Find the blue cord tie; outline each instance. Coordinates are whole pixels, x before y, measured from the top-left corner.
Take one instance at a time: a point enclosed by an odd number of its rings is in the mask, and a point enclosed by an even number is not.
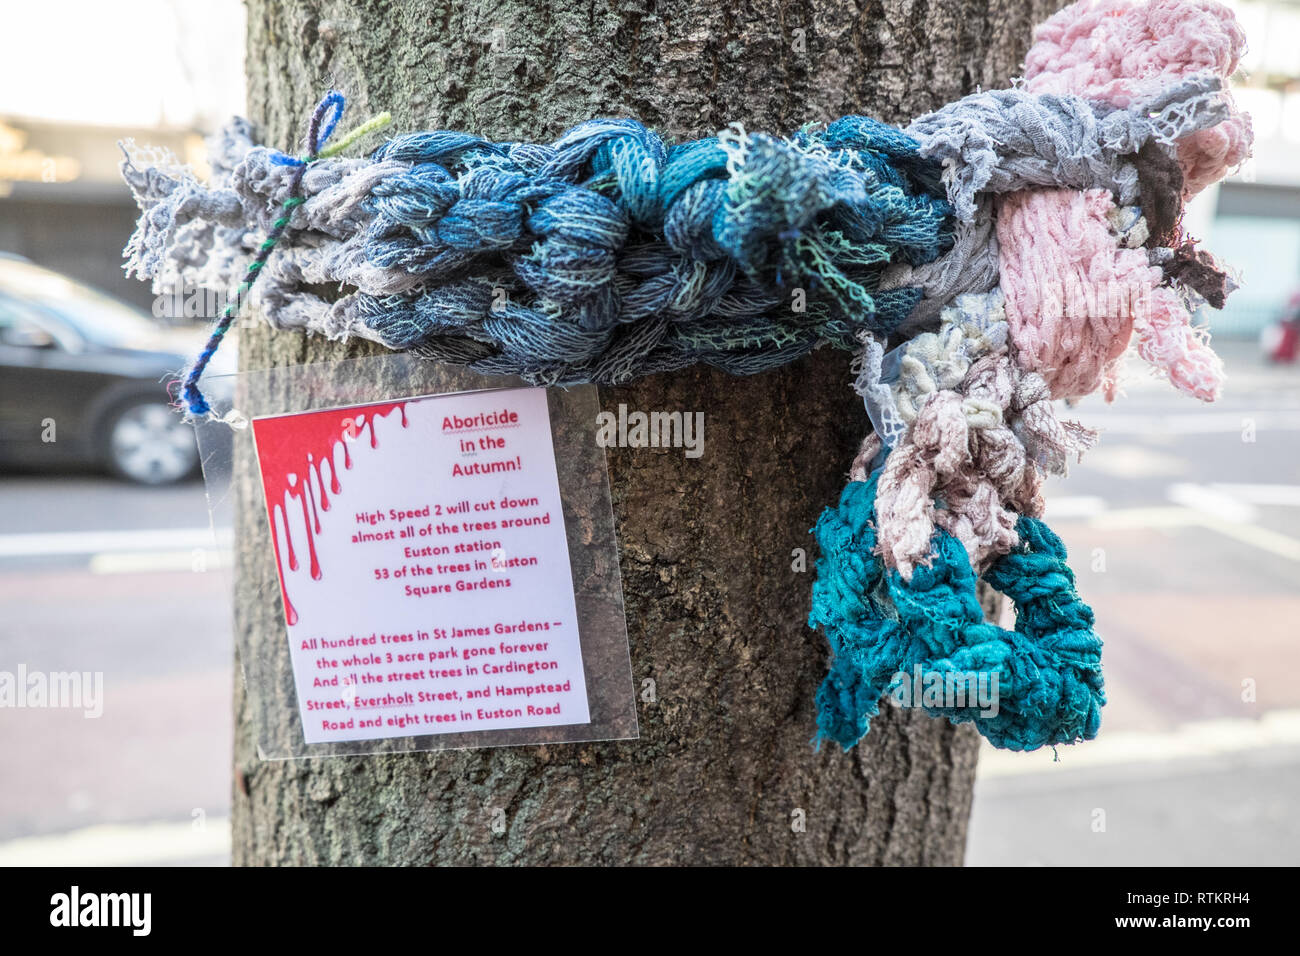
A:
[[[281,216],[276,220],[232,298],[226,304],[204,347],[185,374],[181,388],[181,399],[189,414],[196,417],[212,415],[212,410],[197,383],[231,327],[246,294],[250,291],[264,267],[271,253],[287,228],[294,208],[302,204],[301,183],[307,167],[318,158],[325,143],[330,137],[343,113],[345,102],[344,94],[330,90],[316,107],[309,123],[307,139],[308,151],[305,157],[299,158],[276,152],[272,159],[276,164],[296,167],[290,186],[288,198],[283,203]]]

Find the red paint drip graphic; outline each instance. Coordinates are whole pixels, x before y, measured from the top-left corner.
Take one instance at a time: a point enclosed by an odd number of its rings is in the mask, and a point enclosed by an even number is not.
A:
[[[402,427],[408,427],[405,401],[256,419],[252,423],[275,551],[279,581],[288,625],[296,624],[299,618],[286,590],[283,566],[285,558],[291,571],[300,567],[291,529],[289,513],[301,510],[311,577],[320,581],[322,573],[316,549],[316,537],[321,531],[320,512],[330,510],[330,497],[340,495],[341,487],[335,461],[335,450],[342,444],[345,470],[353,467],[350,447],[364,431],[369,430],[369,447],[376,448],[375,422],[396,410],[400,411]],[[283,552],[281,545],[281,527],[283,531]],[[325,471],[329,472],[327,485]]]

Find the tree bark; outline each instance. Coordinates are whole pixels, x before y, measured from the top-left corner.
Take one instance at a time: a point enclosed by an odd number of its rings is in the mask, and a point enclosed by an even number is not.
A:
[[[851,389],[847,355],[824,349],[788,368],[745,379],[697,368],[601,392],[602,407],[705,412],[704,457],[687,460],[678,449],[620,449],[608,453],[635,686],[653,678],[656,701],[640,705],[641,738],[635,741],[281,762],[258,761],[251,709],[237,686],[233,860],[238,864],[434,864],[457,863],[960,864],[963,855],[977,749],[977,734],[915,712],[884,708],[867,738],[851,753],[812,748],[815,692],[825,671],[825,641],[806,627],[813,543],[808,531],[822,508],[836,501],[867,419]],[[248,0],[250,111],[266,142],[284,148],[298,144],[305,115],[330,85],[348,92],[352,121],[387,108],[397,130],[452,128],[496,138],[545,140],[592,116],[633,115],[671,139],[705,136],[737,120],[753,131],[784,132],[853,112],[899,123],[981,86],[998,87],[1019,68],[1033,24],[1061,4],[1056,0],[824,0],[697,3],[687,0],[446,2],[442,0]],[[248,647],[288,653],[280,609],[256,584],[274,572],[264,548],[250,548],[264,513],[251,462],[240,463],[236,625]],[[260,368],[368,354],[365,343],[343,346],[260,328],[241,332],[242,366]],[[808,569],[796,571],[795,548],[808,551]],[[491,826],[496,810],[505,814],[505,832]]]

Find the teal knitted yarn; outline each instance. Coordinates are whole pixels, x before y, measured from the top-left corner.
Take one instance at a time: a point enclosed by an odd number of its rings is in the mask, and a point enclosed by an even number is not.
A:
[[[875,554],[874,508],[877,475],[867,481],[848,484],[837,508],[827,508],[813,529],[820,549],[809,624],[824,631],[831,648],[830,670],[818,694],[818,737],[832,739],[848,751],[867,731],[883,694],[904,695],[915,674],[951,692],[916,701],[929,713],[957,723],[971,722],[996,747],[1019,751],[1094,738],[1098,730],[1104,698],[1100,658],[1102,643],[1093,632],[1093,612],[1077,595],[1063,542],[1040,520],[1022,516],[1017,523],[1020,546],[996,560],[983,577],[1016,604],[1017,626],[1012,632],[986,622],[976,595],[977,577],[961,542],[941,530],[934,535],[931,566],[918,566],[909,583],[896,571],[886,569]],[[991,685],[996,676],[996,708],[977,698],[977,686]]]

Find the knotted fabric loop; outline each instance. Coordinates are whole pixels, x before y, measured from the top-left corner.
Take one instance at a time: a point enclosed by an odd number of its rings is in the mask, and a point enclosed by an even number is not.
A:
[[[1021,751],[1091,739],[1097,735],[1104,698],[1101,670],[1101,642],[1093,632],[1093,611],[1077,596],[1063,543],[1041,520],[1022,516],[1017,523],[1018,546],[996,559],[985,574],[986,581],[1016,604],[1016,630],[1012,632],[985,621],[976,592],[977,576],[961,543],[943,530],[935,531],[930,564],[917,567],[909,582],[878,559],[874,517],[877,477],[865,481],[848,483],[837,507],[825,510],[814,530],[820,549],[809,624],[824,631],[831,648],[830,670],[817,695],[819,738],[833,740],[847,750],[866,734],[884,696],[920,674],[950,690],[938,701],[916,701],[929,713],[959,723],[971,722],[995,746]],[[994,701],[978,700],[977,687],[994,688]]]

